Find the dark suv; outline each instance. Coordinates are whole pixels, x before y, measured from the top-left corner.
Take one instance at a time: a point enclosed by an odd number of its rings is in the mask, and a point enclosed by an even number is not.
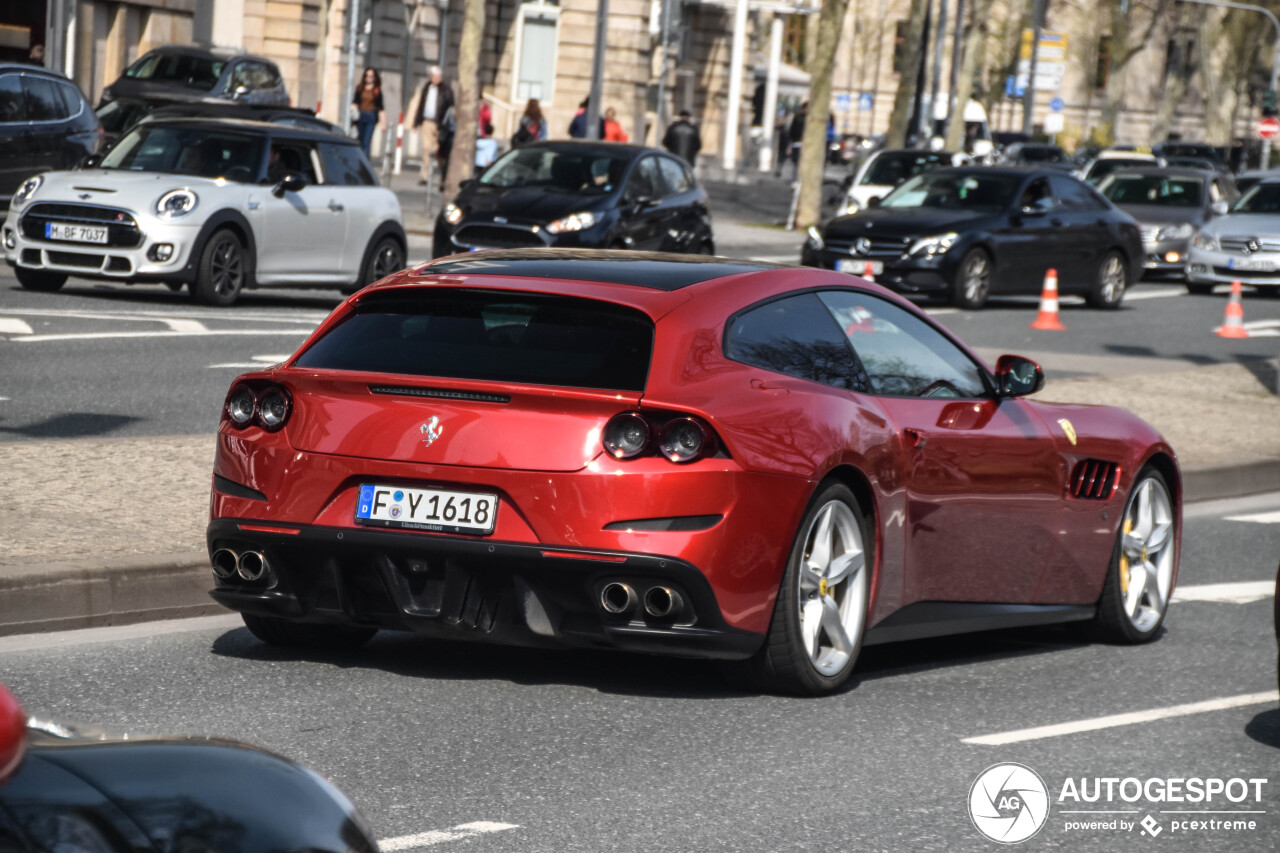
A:
[[[103,91],[100,104],[119,98],[172,101],[200,98],[260,105],[289,106],[289,97],[278,67],[269,59],[227,50],[178,45],[166,45],[150,51],[128,67],[120,77]]]
[[[86,99],[76,85],[59,73],[30,65],[0,63],[0,207],[5,207],[21,182],[35,174],[49,170],[71,168],[98,148],[101,133],[98,121]]]

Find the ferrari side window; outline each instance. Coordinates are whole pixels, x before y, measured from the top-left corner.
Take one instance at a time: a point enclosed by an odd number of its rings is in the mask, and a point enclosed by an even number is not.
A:
[[[865,381],[860,382],[858,365],[849,344],[814,294],[803,294],[766,303],[738,315],[731,320],[726,335],[725,352],[730,359],[794,377],[849,390],[867,390]]]
[[[958,347],[925,321],[888,301],[866,294],[849,291],[827,291],[818,295],[848,339],[868,378],[871,393],[881,396],[975,398],[986,396],[987,391],[981,369]]]

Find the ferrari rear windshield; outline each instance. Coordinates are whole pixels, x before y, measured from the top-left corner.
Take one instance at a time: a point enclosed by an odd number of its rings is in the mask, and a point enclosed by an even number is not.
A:
[[[300,367],[642,392],[647,377],[653,340],[653,322],[642,312],[619,305],[575,297],[495,291],[432,289],[409,293],[392,291],[370,294],[361,301],[353,313],[300,356],[295,365]]]

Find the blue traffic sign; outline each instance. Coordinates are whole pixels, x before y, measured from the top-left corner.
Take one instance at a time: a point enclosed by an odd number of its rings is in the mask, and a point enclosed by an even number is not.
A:
[[[1060,97],[1056,97],[1051,100],[1049,106],[1051,111],[1056,112],[1061,112],[1064,108],[1064,102]]]
[[[861,93],[859,100],[859,109],[865,111],[873,110],[874,105],[874,100],[871,93]]]
[[[848,111],[851,106],[851,96],[847,93],[841,93],[837,96],[836,101],[837,109],[842,112]]]

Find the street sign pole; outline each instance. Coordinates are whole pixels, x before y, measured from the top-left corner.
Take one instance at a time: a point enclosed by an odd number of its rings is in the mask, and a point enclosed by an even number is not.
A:
[[[1034,111],[1036,92],[1037,60],[1041,36],[1044,25],[1046,0],[1033,0],[1032,15],[1032,37],[1027,82],[1023,96],[1023,133],[1030,137],[1034,128]]]

